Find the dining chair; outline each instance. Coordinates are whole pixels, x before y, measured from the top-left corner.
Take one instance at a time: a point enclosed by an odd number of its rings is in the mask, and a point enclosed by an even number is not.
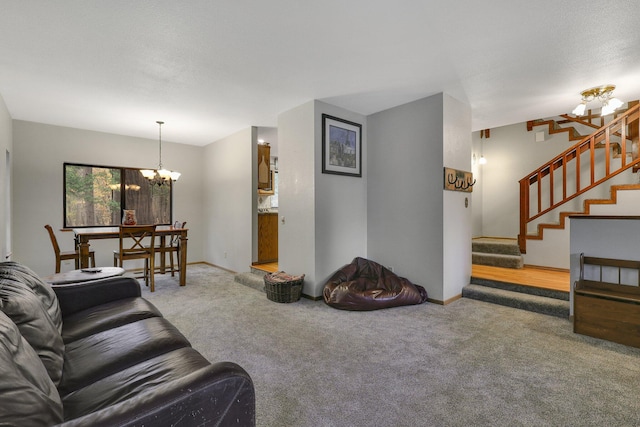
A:
[[[56,259],[56,266],[55,272],[56,274],[60,273],[61,269],[61,265],[62,261],[67,260],[74,260],[76,270],[80,268],[80,252],[76,245],[75,251],[61,251],[55,234],[51,226],[48,224],[43,227],[48,231],[49,235],[54,251]],[[94,251],[89,251],[89,258],[91,265],[91,267],[95,267],[95,255]]]
[[[180,272],[180,240],[181,232],[175,232],[166,237],[170,240],[163,245],[156,245],[156,252],[160,254],[160,258],[166,260],[166,255],[169,254],[169,261],[171,276],[174,277],[176,271]],[[183,229],[186,225],[186,221],[183,222],[175,221],[172,228],[179,229]],[[174,253],[176,256],[176,261],[174,264]]]
[[[119,250],[114,251],[114,266],[118,267],[123,267],[123,262],[128,260],[141,259],[145,259],[144,274],[145,284],[150,287],[151,292],[155,291],[154,273],[155,267],[155,225],[132,225],[130,226],[120,225],[119,232]]]

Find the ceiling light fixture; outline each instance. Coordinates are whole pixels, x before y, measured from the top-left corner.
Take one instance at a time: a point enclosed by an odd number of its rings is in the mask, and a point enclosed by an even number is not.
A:
[[[616,86],[614,85],[605,85],[601,86],[595,87],[581,91],[582,100],[580,104],[571,112],[577,116],[581,116],[585,113],[587,103],[597,99],[602,103],[601,115],[604,116],[610,114],[623,105],[623,102],[618,99],[613,97],[613,91]]]
[[[163,168],[162,163],[162,150],[161,127],[164,123],[163,121],[155,121],[159,126],[159,164],[157,170],[141,170],[142,175],[149,180],[150,184],[154,184],[160,186],[164,185],[168,185],[172,181],[177,181],[181,174],[175,171],[171,171]]]

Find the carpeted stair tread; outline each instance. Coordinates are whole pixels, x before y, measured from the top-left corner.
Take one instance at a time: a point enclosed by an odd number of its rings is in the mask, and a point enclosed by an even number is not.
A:
[[[242,273],[239,273],[234,276],[234,281],[241,284],[262,292],[264,292],[264,274],[258,274],[251,272],[246,272]]]
[[[558,290],[549,289],[537,287],[497,281],[488,279],[477,278],[472,276],[471,279],[471,284],[478,285],[500,289],[513,292],[516,292],[556,299],[565,301],[569,301],[569,292]]]
[[[563,318],[569,318],[569,302],[557,299],[517,292],[480,285],[470,284],[463,288],[462,293],[463,297],[492,303],[545,314]]]
[[[472,252],[478,252],[498,254],[520,256],[521,254],[519,247],[515,239],[490,239],[484,238],[482,239],[476,239],[472,240]]]
[[[474,264],[517,269],[523,268],[524,263],[522,255],[511,255],[490,253],[478,252],[472,252],[472,263]]]

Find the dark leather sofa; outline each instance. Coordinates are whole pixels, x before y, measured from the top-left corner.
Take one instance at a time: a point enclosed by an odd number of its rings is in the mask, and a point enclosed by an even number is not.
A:
[[[181,333],[163,317],[154,305],[141,297],[140,286],[137,280],[123,277],[52,287],[44,283],[29,268],[14,262],[0,263],[0,425],[33,426],[168,426],[172,425],[255,426],[255,392],[251,378],[245,370],[231,362],[211,363],[195,350]]]

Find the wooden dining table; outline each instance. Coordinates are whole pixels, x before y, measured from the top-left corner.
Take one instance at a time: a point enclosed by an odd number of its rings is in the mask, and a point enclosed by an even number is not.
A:
[[[119,239],[120,227],[91,227],[89,228],[74,228],[73,231],[79,248],[80,256],[80,269],[89,268],[89,249],[91,240],[111,239]],[[187,239],[188,228],[177,228],[170,225],[157,225],[155,233],[160,240],[160,244],[163,248],[167,242],[167,237],[175,234],[179,234],[180,244],[179,280],[180,286],[185,286],[186,282],[187,248]],[[166,268],[166,263],[164,255],[160,261],[160,273],[164,273]]]

